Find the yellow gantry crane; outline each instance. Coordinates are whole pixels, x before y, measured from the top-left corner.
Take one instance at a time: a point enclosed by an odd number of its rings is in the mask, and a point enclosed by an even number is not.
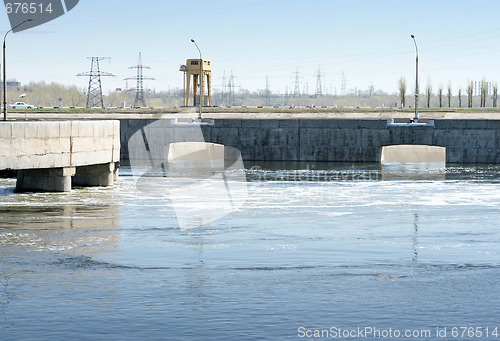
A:
[[[193,91],[193,97],[192,106],[197,106],[201,97],[201,103],[205,106],[211,106],[211,61],[204,59],[188,59],[185,66],[181,64],[180,71],[184,73],[184,106],[189,106],[189,102],[191,87],[191,79],[192,77]],[[198,90],[201,86],[203,92],[198,98]],[[203,81],[203,84],[199,83]]]

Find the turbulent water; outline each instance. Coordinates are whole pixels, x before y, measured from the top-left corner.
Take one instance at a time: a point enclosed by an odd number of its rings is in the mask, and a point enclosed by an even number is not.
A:
[[[120,180],[113,188],[76,189],[64,194],[14,194],[15,179],[0,179],[0,340],[126,340],[149,339],[182,340],[270,340],[322,338],[327,339],[396,339],[405,335],[417,340],[480,340],[500,338],[500,178],[500,168],[492,166],[448,166],[445,170],[419,171],[384,170],[375,165],[347,165],[261,164],[248,166],[246,186],[232,191],[230,195],[236,211],[195,228],[181,228],[176,215],[180,198],[161,191],[151,192],[138,190],[136,179],[124,168]],[[180,207],[187,216],[195,216],[203,207],[196,201],[184,201]],[[197,184],[200,190],[211,188],[213,178]]]

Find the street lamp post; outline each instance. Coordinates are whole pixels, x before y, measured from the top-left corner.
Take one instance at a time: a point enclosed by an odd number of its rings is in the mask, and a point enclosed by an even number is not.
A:
[[[199,115],[198,119],[201,123],[202,117],[203,96],[203,63],[201,51],[196,43],[194,39],[191,39],[191,42],[193,42],[198,50],[199,51],[200,59],[200,96],[199,111]]]
[[[416,77],[415,96],[415,112],[414,123],[418,123],[419,118],[418,107],[419,90],[418,75],[418,49],[414,34],[413,36],[412,34],[411,37],[413,40],[415,45],[416,51]]]
[[[8,34],[18,27],[22,25],[27,22],[34,20],[31,18],[27,19],[15,26],[5,34],[3,42],[3,100],[4,98],[3,105],[4,105],[3,110],[3,118],[5,122],[7,119],[7,103],[6,90],[7,86],[6,69],[6,38]]]

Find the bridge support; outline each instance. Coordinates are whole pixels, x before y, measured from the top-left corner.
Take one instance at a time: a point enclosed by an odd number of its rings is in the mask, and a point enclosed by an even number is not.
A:
[[[112,162],[110,163],[77,167],[76,168],[76,173],[72,180],[74,185],[79,186],[110,186],[117,180],[118,176],[119,163]]]
[[[71,191],[71,178],[75,173],[75,167],[65,167],[63,168],[37,169],[19,170],[18,173],[16,187],[16,192],[38,191],[59,192],[67,192]]]
[[[119,162],[110,162],[112,163],[75,167],[20,170],[18,172],[16,187],[16,192],[40,191],[53,192],[70,192],[73,185],[78,186],[111,186],[118,178]]]

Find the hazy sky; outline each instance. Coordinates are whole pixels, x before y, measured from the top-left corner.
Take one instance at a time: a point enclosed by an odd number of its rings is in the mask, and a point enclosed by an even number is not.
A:
[[[65,15],[46,24],[26,31],[9,35],[7,39],[8,78],[23,82],[40,81],[74,84],[81,88],[88,86],[88,78],[77,78],[76,73],[90,71],[90,56],[112,57],[101,64],[101,69],[117,76],[112,78],[102,78],[105,91],[126,87],[123,78],[135,76],[135,71],[127,68],[137,64],[138,53],[142,52],[143,64],[152,68],[145,75],[157,78],[146,85],[157,90],[182,87],[182,73],[177,70],[189,58],[198,58],[198,52],[189,39],[196,39],[204,58],[213,60],[213,88],[221,88],[224,70],[228,78],[232,70],[237,85],[252,90],[265,88],[268,75],[271,91],[294,91],[296,68],[300,72],[301,92],[307,84],[311,94],[316,90],[317,70],[321,68],[323,92],[340,93],[343,72],[347,87],[365,90],[371,83],[377,89],[395,93],[400,76],[406,77],[410,89],[414,88],[415,48],[410,35],[415,34],[419,49],[421,91],[431,81],[434,89],[450,82],[455,92],[469,80],[500,81],[500,0],[435,0],[431,1],[379,0],[236,0],[190,1],[150,0],[131,1],[117,0],[80,0],[78,6]],[[0,13],[0,33],[10,29],[6,13]]]

